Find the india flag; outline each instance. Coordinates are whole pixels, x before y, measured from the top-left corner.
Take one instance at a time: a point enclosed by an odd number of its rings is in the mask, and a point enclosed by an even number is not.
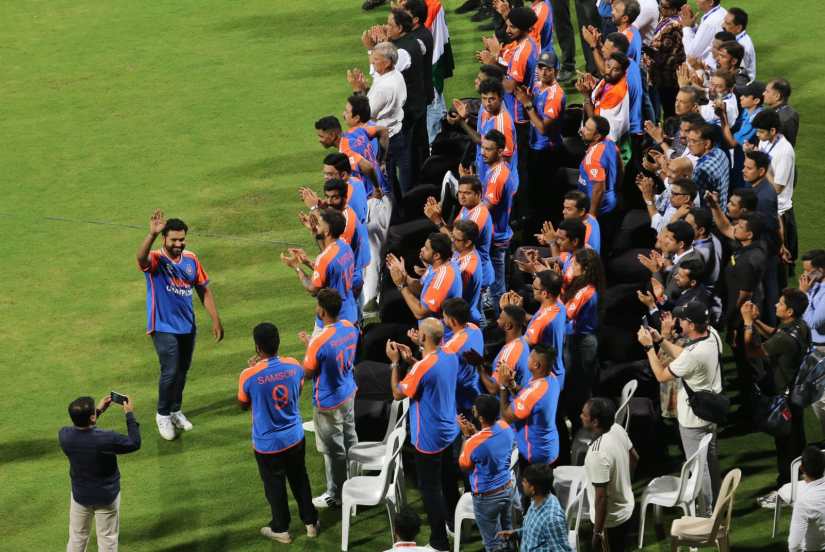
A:
[[[433,84],[439,95],[443,94],[444,86],[444,80],[453,76],[454,61],[449,38],[449,31],[446,22],[444,8],[439,0],[425,0],[428,10],[427,18],[425,25],[433,35],[434,43],[432,63],[433,63]]]

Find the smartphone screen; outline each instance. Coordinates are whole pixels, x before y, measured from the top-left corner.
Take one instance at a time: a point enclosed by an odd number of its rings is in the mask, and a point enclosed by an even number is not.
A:
[[[128,402],[128,397],[122,394],[118,393],[112,390],[110,394],[112,402],[119,404],[123,404]]]

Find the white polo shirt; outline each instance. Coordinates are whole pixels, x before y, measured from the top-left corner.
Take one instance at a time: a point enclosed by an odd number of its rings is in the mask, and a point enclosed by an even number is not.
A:
[[[607,508],[605,522],[605,528],[611,528],[620,525],[631,518],[634,508],[634,498],[630,475],[629,452],[633,446],[624,428],[615,422],[611,429],[592,442],[586,455],[584,465],[588,481],[587,489],[591,520],[595,520],[595,489],[594,484],[606,484],[607,490]]]
[[[708,337],[693,343],[684,348],[677,358],[672,361],[668,368],[673,375],[686,381],[693,391],[712,391],[718,393],[722,391],[722,377],[719,359],[722,341],[715,329],[710,327]],[[684,385],[680,385],[677,395],[677,419],[680,426],[687,428],[698,428],[707,426],[711,423],[696,416],[688,404],[688,395]]]
[[[795,176],[795,152],[793,147],[783,135],[778,134],[773,142],[760,141],[758,149],[770,155],[771,159],[770,171],[772,175],[772,181],[775,187],[782,189],[778,194],[778,211],[780,215],[792,208],[792,200]]]

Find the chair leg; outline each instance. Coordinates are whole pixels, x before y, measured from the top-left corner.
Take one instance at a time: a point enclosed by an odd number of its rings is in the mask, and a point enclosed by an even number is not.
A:
[[[389,519],[389,524],[391,537],[391,541],[394,541],[395,536],[394,527],[394,518],[395,512],[393,511],[398,509],[393,506],[392,501],[388,500],[385,501]]]
[[[778,527],[780,515],[781,503],[780,505],[781,499],[777,495],[776,502],[774,507],[773,518],[772,531],[771,535],[772,539],[776,539],[778,532]]]
[[[456,515],[454,522],[454,546],[453,548],[454,552],[460,552],[461,538],[461,530],[462,520]]]
[[[347,501],[342,501],[342,514],[341,537],[341,551],[346,552],[348,549],[348,537],[350,525],[350,517],[352,508],[352,504]]]
[[[730,549],[729,546],[728,534],[726,532],[724,535],[719,537],[717,541],[717,544],[719,552],[729,552]]]
[[[671,552],[678,552],[679,548],[679,544],[677,538],[672,536],[670,540],[671,544]]]
[[[645,523],[647,507],[648,505],[644,502],[642,502],[640,510],[639,525],[638,548],[641,549],[643,548],[644,535]]]

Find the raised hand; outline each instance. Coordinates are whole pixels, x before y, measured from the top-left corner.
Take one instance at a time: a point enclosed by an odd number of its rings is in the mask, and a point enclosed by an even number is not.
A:
[[[652,273],[658,272],[658,266],[655,260],[651,257],[646,256],[642,254],[637,255],[637,260],[647,269]]]
[[[468,109],[466,104],[462,101],[458,99],[453,99],[452,105],[455,110],[459,116],[462,120],[466,120],[468,116]]]
[[[408,330],[407,335],[410,340],[414,343],[416,344],[420,344],[420,335],[418,330],[414,328]]]
[[[637,296],[638,300],[650,310],[656,306],[656,302],[655,298],[651,292],[644,292],[640,290],[637,290]]]
[[[459,164],[459,176],[461,177],[468,176],[472,176],[475,174],[474,171],[474,167],[466,167],[462,164]]]
[[[637,333],[637,340],[643,347],[647,347],[653,345],[653,338],[650,331],[646,328],[641,325]]]
[[[664,132],[662,127],[658,125],[651,121],[645,121],[644,126],[645,132],[656,142],[662,142],[664,139]]]
[[[556,231],[551,221],[544,221],[542,227],[542,231],[540,234],[536,234],[535,236],[540,244],[545,245],[549,245],[556,240]]]
[[[696,17],[689,5],[686,4],[682,6],[679,15],[679,23],[684,27],[693,27],[695,23]]]
[[[651,178],[639,173],[636,178],[636,184],[642,195],[645,201],[652,201],[654,197],[654,182]]]
[[[583,38],[591,48],[595,48],[598,44],[601,37],[601,34],[598,29],[591,25],[587,26],[582,26],[581,30],[581,34]]]
[[[413,356],[412,351],[409,346],[399,343],[396,344],[396,345],[401,357],[404,361],[408,363],[412,363],[414,359]]]
[[[373,34],[370,29],[363,31],[361,38],[362,43],[367,50],[372,50],[376,43],[373,38]]]
[[[472,349],[468,349],[463,355],[464,360],[471,365],[478,367],[483,366],[483,358],[476,350]]]
[[[391,363],[398,363],[401,357],[399,349],[399,345],[397,342],[390,340],[386,341],[385,351],[386,355]]]
[[[166,220],[163,211],[160,209],[156,209],[150,218],[149,227],[149,232],[155,236],[161,233],[166,224]]]
[[[431,196],[427,198],[424,207],[424,212],[425,216],[432,221],[436,225],[443,223],[443,220],[441,211],[441,207],[437,200]]]
[[[661,333],[662,337],[667,338],[672,335],[673,328],[675,323],[675,319],[673,317],[671,312],[664,311],[660,314],[661,326]]]
[[[527,87],[523,86],[518,86],[514,88],[514,93],[516,100],[522,104],[528,104],[532,103],[532,93]]]
[[[299,339],[302,342],[304,346],[308,346],[309,344],[310,339],[308,334],[304,331],[301,331],[297,334]]]
[[[365,77],[363,73],[360,69],[354,68],[347,71],[347,80],[350,85],[354,91],[358,92],[362,92],[367,89]]]
[[[306,207],[311,209],[312,208],[321,206],[321,202],[317,194],[313,190],[308,187],[300,187],[299,190],[299,194]]]
[[[476,58],[480,63],[485,64],[496,64],[497,57],[488,50],[481,50],[476,53]]]
[[[661,300],[664,296],[664,285],[660,281],[655,278],[651,278],[650,281],[651,286],[651,290],[654,296],[657,300]]]

